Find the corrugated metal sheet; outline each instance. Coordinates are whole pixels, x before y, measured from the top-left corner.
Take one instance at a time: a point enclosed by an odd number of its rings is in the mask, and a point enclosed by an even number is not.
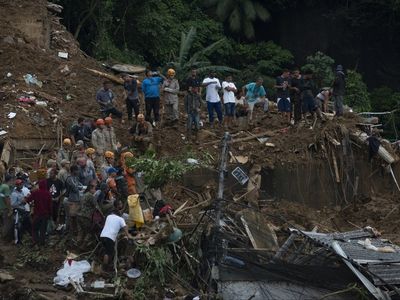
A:
[[[400,284],[400,265],[395,265],[391,264],[389,265],[386,264],[382,265],[368,265],[368,270],[372,272],[377,277],[373,277],[373,281],[375,285],[385,285],[386,283],[395,285]]]

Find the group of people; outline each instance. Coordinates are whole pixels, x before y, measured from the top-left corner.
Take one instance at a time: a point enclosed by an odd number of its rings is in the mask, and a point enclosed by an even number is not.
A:
[[[227,75],[221,82],[218,78],[215,71],[211,71],[206,78],[200,79],[196,69],[192,69],[188,78],[183,82],[184,98],[184,111],[187,117],[187,131],[189,136],[199,130],[202,125],[201,114],[202,105],[206,108],[210,127],[214,127],[215,114],[220,126],[231,127],[236,124],[236,120],[243,118],[251,122],[253,118],[253,114],[255,106],[262,106],[264,112],[268,112],[270,103],[266,89],[263,85],[263,79],[259,78],[245,85],[241,89],[237,88],[231,75]],[[338,65],[336,69],[336,77],[331,86],[318,90],[313,80],[313,71],[306,71],[302,75],[299,69],[295,68],[291,71],[283,69],[281,75],[277,77],[275,86],[277,107],[282,116],[285,123],[296,124],[308,114],[322,118],[321,112],[328,112],[327,104],[331,98],[334,102],[335,115],[339,117],[343,115],[343,98],[345,90],[345,77],[342,66]],[[128,74],[123,74],[125,98],[128,120],[133,120],[133,113],[136,120],[144,118],[145,126],[151,125],[155,128],[162,118],[160,114],[161,98],[163,102],[165,120],[164,124],[176,126],[179,118],[179,97],[181,88],[179,82],[175,77],[176,71],[169,68],[165,76],[158,72],[146,71],[146,76],[143,82],[138,81],[136,76],[132,76]],[[111,115],[121,119],[122,114],[116,107],[114,101],[115,97],[109,81],[105,81],[103,87],[97,93],[96,98],[104,117]],[[141,94],[143,94],[144,108],[143,116],[141,112]],[[131,132],[138,132],[134,128]]]
[[[73,141],[87,129],[81,119],[71,129],[71,137],[65,138],[62,145],[47,162],[47,169],[41,169],[34,175],[25,173],[22,169],[14,167],[8,169],[0,186],[0,219],[2,237],[18,244],[23,241],[23,236],[29,233],[32,237],[34,244],[40,247],[44,245],[49,234],[60,232],[66,234],[68,240],[83,248],[95,241],[94,236],[98,235],[103,244],[105,250],[104,263],[107,265],[114,252],[114,244],[121,229],[125,232],[127,237],[131,237],[128,228],[139,229],[144,222],[139,199],[139,192],[143,192],[143,183],[140,189],[140,181],[135,171],[127,161],[135,156],[131,151],[121,151],[119,144],[116,140],[111,117],[96,120],[97,128],[90,133],[86,141],[81,140]],[[122,217],[123,213],[130,212],[131,209],[141,211],[132,218]]]
[[[143,191],[143,186],[135,170],[128,161],[134,157],[134,153],[123,150],[114,130],[112,117],[121,118],[123,114],[115,107],[115,98],[110,82],[106,81],[96,95],[102,117],[94,121],[90,121],[80,118],[71,126],[69,136],[64,139],[62,145],[47,162],[47,169],[36,172],[35,180],[21,169],[14,167],[8,169],[0,185],[0,218],[2,237],[20,243],[24,234],[29,231],[36,245],[44,245],[48,235],[56,231],[66,232],[68,237],[78,245],[84,246],[91,242],[95,233],[99,236],[106,250],[103,263],[108,263],[113,254],[115,241],[122,228],[126,236],[131,237],[128,228],[139,228],[144,223],[138,195]],[[205,89],[205,100],[210,126],[214,127],[214,114],[216,114],[219,125],[233,126],[237,119],[253,120],[254,107],[261,104],[265,113],[269,111],[269,103],[262,77],[238,89],[234,83],[232,76],[228,75],[221,83],[213,71],[202,81],[194,68],[185,82],[184,109],[187,116],[187,128],[188,134],[196,133],[201,127],[202,89]],[[180,86],[173,69],[168,69],[166,78],[158,73],[147,71],[145,79],[140,84],[135,77],[123,74],[126,106],[129,120],[136,119],[130,131],[135,153],[140,154],[152,148],[153,129],[160,121],[160,91],[163,91],[166,124],[176,126],[179,119],[179,100]],[[342,66],[339,65],[333,86],[318,92],[312,79],[312,71],[301,74],[299,70],[283,70],[281,75],[276,78],[276,100],[278,111],[282,114],[284,122],[292,123],[300,121],[308,113],[319,116],[327,109],[328,101],[332,96],[337,117],[343,116],[343,98],[345,87],[345,78]],[[145,107],[144,114],[140,111],[139,88],[143,91]],[[137,212],[124,218],[121,214],[132,210]]]

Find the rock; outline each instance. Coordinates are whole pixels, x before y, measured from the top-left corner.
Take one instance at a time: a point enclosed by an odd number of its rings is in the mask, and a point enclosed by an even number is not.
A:
[[[15,280],[15,278],[8,272],[4,270],[0,270],[0,282],[5,282]]]
[[[17,38],[17,43],[20,44],[26,44],[26,43],[23,38]]]
[[[14,38],[10,36],[5,36],[7,37],[4,37],[2,41],[5,43],[10,44],[10,45],[15,44]]]

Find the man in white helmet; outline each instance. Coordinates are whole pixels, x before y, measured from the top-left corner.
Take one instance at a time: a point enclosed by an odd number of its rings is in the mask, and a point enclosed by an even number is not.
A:
[[[178,103],[178,94],[180,89],[178,80],[175,77],[175,69],[168,69],[167,74],[167,79],[163,81],[162,90],[164,93],[165,115],[166,119],[166,123],[173,124],[177,122],[179,118]]]

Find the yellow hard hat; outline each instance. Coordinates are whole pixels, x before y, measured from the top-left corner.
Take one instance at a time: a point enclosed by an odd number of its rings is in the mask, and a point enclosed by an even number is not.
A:
[[[167,74],[169,76],[174,76],[176,72],[175,71],[175,70],[171,68],[172,69],[168,69]]]
[[[111,151],[106,151],[104,155],[105,158],[114,158],[114,153]]]
[[[71,145],[72,141],[71,143],[71,139],[67,138],[66,137],[63,141],[63,144],[66,145]]]
[[[85,152],[87,155],[91,155],[95,153],[95,149],[93,148],[87,148],[85,151]]]

